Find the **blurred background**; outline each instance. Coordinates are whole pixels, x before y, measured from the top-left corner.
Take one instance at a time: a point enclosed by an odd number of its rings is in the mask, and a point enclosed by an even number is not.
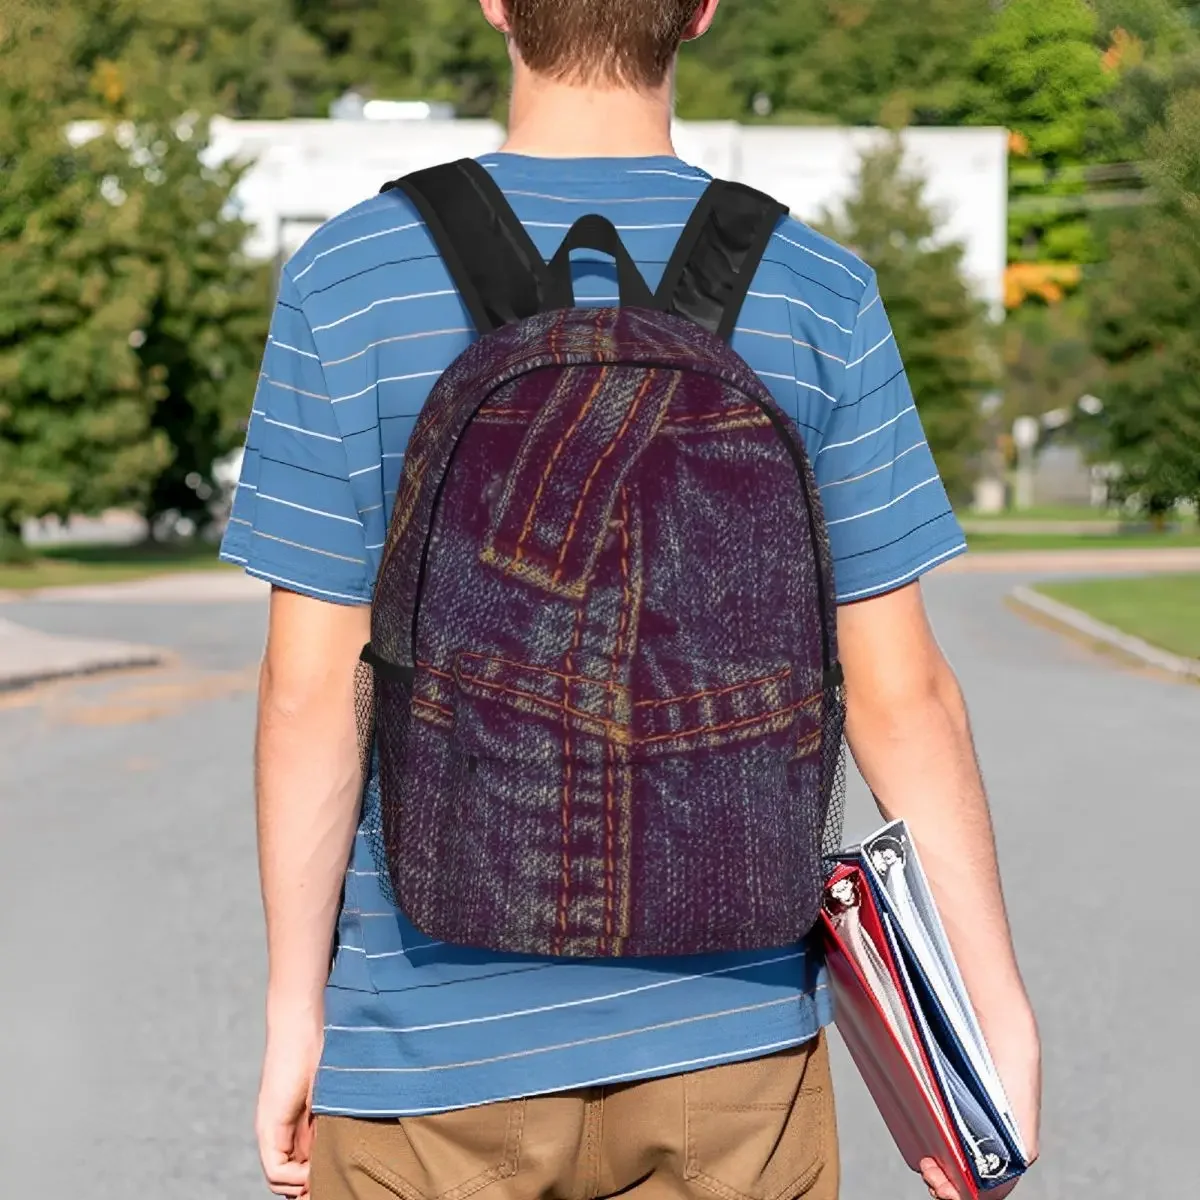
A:
[[[503,43],[465,0],[0,0],[0,1082],[0,1194],[241,1198],[262,1194],[249,1133],[260,1033],[262,946],[255,888],[250,763],[254,676],[264,628],[264,591],[216,561],[280,266],[316,226],[408,170],[500,145],[509,70]],[[1046,1161],[1018,1193],[1035,1199],[1189,1194],[1200,973],[1190,922],[1200,910],[1200,885],[1168,858],[1200,791],[1200,4],[1174,0],[725,0],[713,33],[683,52],[676,143],[684,159],[771,192],[876,267],[927,432],[975,553],[928,582],[937,629],[964,681],[992,790],[1015,927],[1047,1038]],[[844,1058],[839,1061],[848,1200],[918,1195]],[[876,819],[861,791],[850,809],[853,834]]]

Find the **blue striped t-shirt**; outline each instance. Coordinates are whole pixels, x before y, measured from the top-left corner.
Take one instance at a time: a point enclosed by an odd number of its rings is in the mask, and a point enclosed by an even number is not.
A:
[[[326,1041],[314,1095],[317,1112],[369,1116],[417,1114],[584,1086],[652,1077],[772,1052],[810,1039],[832,1015],[819,956],[802,944],[748,953],[665,960],[571,961],[496,954],[431,942],[383,899],[367,842],[360,832],[349,864],[335,960],[326,995]],[[408,437],[435,380],[473,339],[468,316],[418,216],[401,193],[374,197],[322,227],[286,267],[248,432],[242,478],[222,554],[278,586],[339,604],[369,604]],[[930,455],[873,274],[859,259],[792,219],[773,236],[732,342],[801,428],[821,488],[842,603],[895,589],[962,551],[965,545]],[[494,153],[484,160],[547,259],[577,217],[595,211],[611,219],[653,288],[708,176],[673,157],[551,160]],[[612,261],[585,255],[575,260],[576,298],[583,305],[616,303]]]

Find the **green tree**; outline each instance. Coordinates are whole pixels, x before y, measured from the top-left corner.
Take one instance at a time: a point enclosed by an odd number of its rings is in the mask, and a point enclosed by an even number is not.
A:
[[[41,5],[0,29],[0,521],[10,542],[22,518],[133,506],[151,515],[165,508],[201,514],[214,456],[235,445],[246,396],[251,393],[268,311],[267,273],[240,253],[247,229],[228,210],[235,172],[203,165],[204,122],[198,117],[170,121],[128,120],[123,112],[170,111],[169,102],[149,93],[64,106],[61,97],[85,94],[78,44],[89,30],[77,11]],[[112,77],[98,67],[100,88],[111,87]]]
[[[779,121],[893,126],[942,123],[947,113],[959,107],[966,82],[969,49],[987,27],[991,14],[979,0],[725,0],[711,34],[683,52],[703,63],[738,102],[738,108],[719,115],[738,120],[768,115]],[[686,116],[702,96],[698,88],[693,96],[681,95],[681,113]]]
[[[510,69],[505,41],[482,19],[477,0],[425,0],[419,7],[382,0],[295,0],[296,12],[305,27],[321,40],[329,57],[329,76],[336,91],[352,88],[374,96],[450,101],[463,117],[503,117],[507,105]]]
[[[972,83],[957,117],[965,122],[1001,125],[1012,130],[1019,159],[1012,167],[1012,204],[1010,210],[1010,259],[1088,262],[1096,258],[1084,201],[1088,182],[1082,166],[1098,157],[1111,140],[1116,120],[1107,102],[1116,81],[1116,71],[1105,63],[1100,27],[1095,9],[1085,0],[1009,0],[998,11],[988,32],[974,44],[970,57]]]
[[[323,46],[294,19],[292,0],[83,0],[47,0],[75,15],[79,33],[72,45],[79,70],[77,81],[98,84],[102,96],[112,104],[152,86],[178,108],[193,107],[239,118],[278,118],[313,114],[326,86]]]
[[[933,453],[952,498],[962,501],[969,494],[980,444],[980,400],[993,381],[994,335],[983,306],[973,295],[962,270],[963,248],[937,239],[937,220],[924,198],[925,180],[905,167],[899,140],[892,140],[862,157],[853,194],[840,213],[826,215],[824,230],[859,253],[875,270]]]
[[[73,147],[64,136],[65,111],[59,99],[75,80],[70,50],[78,25],[62,11],[28,7],[7,13],[0,29],[0,538],[12,545],[23,518],[99,510],[111,505],[143,502],[153,477],[171,458],[167,438],[152,427],[150,412],[162,389],[130,344],[131,334],[145,324],[155,297],[155,270],[138,252],[141,197],[130,193],[130,156],[110,138],[97,138]]]
[[[139,245],[155,272],[155,294],[143,327],[135,336],[139,360],[160,388],[150,427],[167,439],[171,458],[154,477],[144,510],[149,517],[175,511],[203,527],[215,488],[213,463],[243,442],[247,398],[253,394],[270,310],[271,270],[266,264],[249,260],[242,249],[250,229],[229,211],[230,197],[241,171],[235,167],[202,165],[206,126],[182,120],[167,128],[143,124],[137,127],[144,161]]]
[[[1116,490],[1154,516],[1165,514],[1181,501],[1200,502],[1200,88],[1181,93],[1168,107],[1165,124],[1148,138],[1148,174],[1160,202],[1141,211],[1136,221],[1111,233],[1109,266],[1095,287],[1092,305],[1092,337],[1097,351],[1109,364],[1103,420],[1109,458],[1121,468]]]

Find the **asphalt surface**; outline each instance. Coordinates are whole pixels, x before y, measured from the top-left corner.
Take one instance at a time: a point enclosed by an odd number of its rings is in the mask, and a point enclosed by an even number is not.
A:
[[[263,949],[255,876],[250,779],[254,670],[265,628],[262,603],[157,604],[30,602],[3,605],[4,617],[42,631],[159,645],[175,652],[166,667],[0,696],[0,1195],[49,1199],[245,1200],[264,1195],[249,1132],[262,1021]],[[1014,580],[992,575],[946,574],[926,586],[936,627],[968,695],[993,802],[1016,940],[1043,1028],[1046,1057],[1044,1160],[1016,1194],[1034,1200],[1100,1200],[1193,1195],[1200,963],[1193,926],[1200,911],[1200,876],[1192,862],[1200,784],[1200,690],[1108,661],[1009,612],[1002,599]],[[837,1054],[845,1200],[898,1200],[927,1194],[902,1165],[844,1053]],[[848,833],[861,834],[879,823],[860,789],[852,798]]]

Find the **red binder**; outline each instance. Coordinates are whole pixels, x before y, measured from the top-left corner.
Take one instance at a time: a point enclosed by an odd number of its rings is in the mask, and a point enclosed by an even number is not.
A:
[[[979,1200],[980,1190],[969,1168],[939,1088],[928,1085],[935,1075],[912,1014],[903,1000],[888,1013],[876,987],[872,987],[858,963],[861,956],[847,940],[835,916],[840,906],[839,896],[854,900],[861,928],[874,947],[898,997],[904,998],[906,991],[862,869],[854,864],[838,866],[829,879],[821,918],[825,936],[827,960],[836,1003],[837,1027],[909,1168],[919,1172],[922,1159],[934,1159],[964,1200]],[[895,1022],[898,1017],[908,1025],[897,1035]]]

